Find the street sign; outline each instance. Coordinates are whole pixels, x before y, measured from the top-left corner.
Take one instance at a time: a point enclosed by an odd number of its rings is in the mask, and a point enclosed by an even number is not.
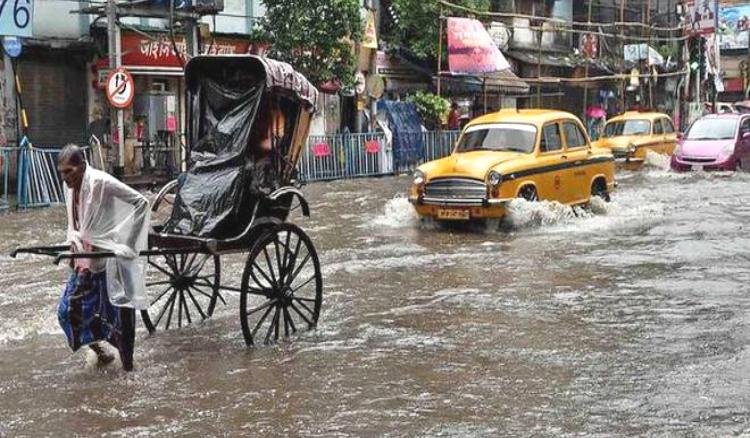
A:
[[[116,108],[127,108],[132,102],[135,90],[132,76],[130,74],[127,70],[121,67],[111,72],[107,79],[106,93],[110,104]]]
[[[17,58],[21,54],[22,50],[22,44],[20,38],[13,36],[7,36],[3,38],[3,48],[5,52],[9,57],[13,58]]]
[[[376,74],[374,75],[370,75],[366,82],[366,89],[369,96],[373,98],[378,99],[383,95],[385,88],[385,84],[383,79],[380,75]]]
[[[0,35],[11,36],[32,37],[33,11],[33,0],[0,0]]]

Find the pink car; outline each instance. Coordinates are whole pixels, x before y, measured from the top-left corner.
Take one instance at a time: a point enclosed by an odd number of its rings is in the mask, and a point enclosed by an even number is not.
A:
[[[692,124],[684,137],[679,140],[671,159],[671,168],[678,171],[697,170],[725,170],[750,169],[750,114],[712,114],[701,117]]]

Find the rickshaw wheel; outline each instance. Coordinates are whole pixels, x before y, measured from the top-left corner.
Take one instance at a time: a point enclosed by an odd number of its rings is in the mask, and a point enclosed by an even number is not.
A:
[[[240,315],[243,334],[248,347],[260,343],[267,344],[278,341],[280,336],[289,337],[302,328],[314,328],[318,320],[322,301],[322,277],[318,255],[310,238],[298,227],[289,223],[283,223],[268,230],[254,244],[249,254],[243,274],[240,301]]]
[[[220,256],[197,253],[186,253],[184,254],[153,256],[148,258],[150,276],[146,283],[150,305],[149,309],[141,311],[142,319],[149,333],[154,333],[157,329],[168,330],[175,327],[180,328],[199,320],[204,320],[212,315],[218,298],[226,304],[219,291],[220,283]]]

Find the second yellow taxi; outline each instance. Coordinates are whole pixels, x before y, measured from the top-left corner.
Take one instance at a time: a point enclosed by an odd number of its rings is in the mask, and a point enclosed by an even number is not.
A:
[[[552,200],[571,205],[588,203],[593,195],[607,200],[615,186],[614,173],[614,158],[607,149],[593,149],[579,119],[570,113],[552,110],[502,110],[472,120],[464,129],[451,155],[422,165],[415,172],[409,199],[420,216],[443,220],[464,220],[505,217],[507,203],[515,198],[524,198],[530,201]]]
[[[601,139],[593,143],[594,148],[605,148],[610,149],[617,160],[626,164],[630,167],[638,167],[644,162],[648,151],[671,156],[676,146],[677,136],[672,121],[666,114],[655,112],[649,112],[629,111],[612,118],[606,122]]]

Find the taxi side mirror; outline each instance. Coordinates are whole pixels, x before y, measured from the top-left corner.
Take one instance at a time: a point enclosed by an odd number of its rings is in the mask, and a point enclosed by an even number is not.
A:
[[[684,138],[684,133],[680,132],[679,131],[676,135],[676,139],[679,140],[683,140]]]
[[[741,139],[744,141],[750,140],[750,130],[743,132],[741,136]]]

